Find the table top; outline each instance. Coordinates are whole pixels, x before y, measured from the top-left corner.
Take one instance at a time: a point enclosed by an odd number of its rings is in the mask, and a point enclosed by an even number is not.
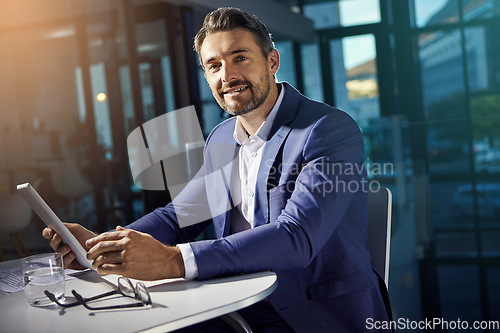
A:
[[[169,280],[165,283],[148,287],[154,305],[150,307],[143,307],[113,310],[90,311],[81,306],[62,309],[56,305],[45,307],[30,307],[23,291],[8,294],[0,294],[0,319],[2,332],[68,332],[98,332],[102,331],[117,332],[168,332],[226,314],[240,309],[262,300],[274,291],[277,285],[276,274],[272,272],[261,272],[248,274],[217,278],[204,281],[177,279]],[[73,288],[86,298],[115,288],[113,285],[102,278],[94,271],[88,271],[75,278],[66,281],[66,296],[70,295]],[[120,302],[127,298],[121,297]],[[73,297],[67,297],[71,301]]]

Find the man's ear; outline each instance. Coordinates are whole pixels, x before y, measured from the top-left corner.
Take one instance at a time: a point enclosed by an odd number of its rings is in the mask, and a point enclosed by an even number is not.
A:
[[[275,75],[279,68],[280,60],[279,53],[277,49],[272,49],[274,50],[271,50],[268,56],[268,59],[269,69],[272,74]]]

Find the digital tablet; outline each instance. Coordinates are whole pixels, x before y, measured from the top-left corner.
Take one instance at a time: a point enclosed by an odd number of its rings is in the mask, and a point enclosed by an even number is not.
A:
[[[46,225],[49,226],[59,234],[65,244],[69,245],[76,257],[78,263],[87,268],[92,268],[92,262],[86,259],[87,252],[83,247],[47,204],[29,183],[25,183],[17,185],[17,190],[26,201]]]

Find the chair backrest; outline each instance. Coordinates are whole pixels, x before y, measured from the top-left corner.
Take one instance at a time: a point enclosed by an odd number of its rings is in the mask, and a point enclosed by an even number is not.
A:
[[[3,233],[9,234],[7,233],[17,232],[21,231],[28,226],[31,220],[32,214],[32,209],[26,202],[18,193],[0,196],[0,238]]]
[[[28,226],[31,220],[33,210],[26,202],[20,194],[14,193],[15,194],[0,195],[0,238],[3,233],[9,233],[21,231]],[[38,188],[42,180],[41,177],[32,183],[33,188]]]
[[[78,165],[75,161],[62,161],[51,167],[50,174],[53,187],[57,194],[70,199],[71,200],[80,198],[84,195],[89,193],[92,191],[92,187],[87,179],[86,180]]]
[[[370,191],[368,195],[368,233],[367,246],[370,252],[373,266],[381,275],[388,289],[390,248],[391,226],[392,204],[392,193],[388,188],[382,187],[379,191],[375,192]]]

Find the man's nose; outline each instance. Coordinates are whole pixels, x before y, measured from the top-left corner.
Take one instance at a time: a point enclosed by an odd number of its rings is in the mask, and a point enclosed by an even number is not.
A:
[[[235,68],[235,66],[225,63],[222,67],[222,73],[221,78],[223,82],[230,82],[237,78],[237,72]]]

